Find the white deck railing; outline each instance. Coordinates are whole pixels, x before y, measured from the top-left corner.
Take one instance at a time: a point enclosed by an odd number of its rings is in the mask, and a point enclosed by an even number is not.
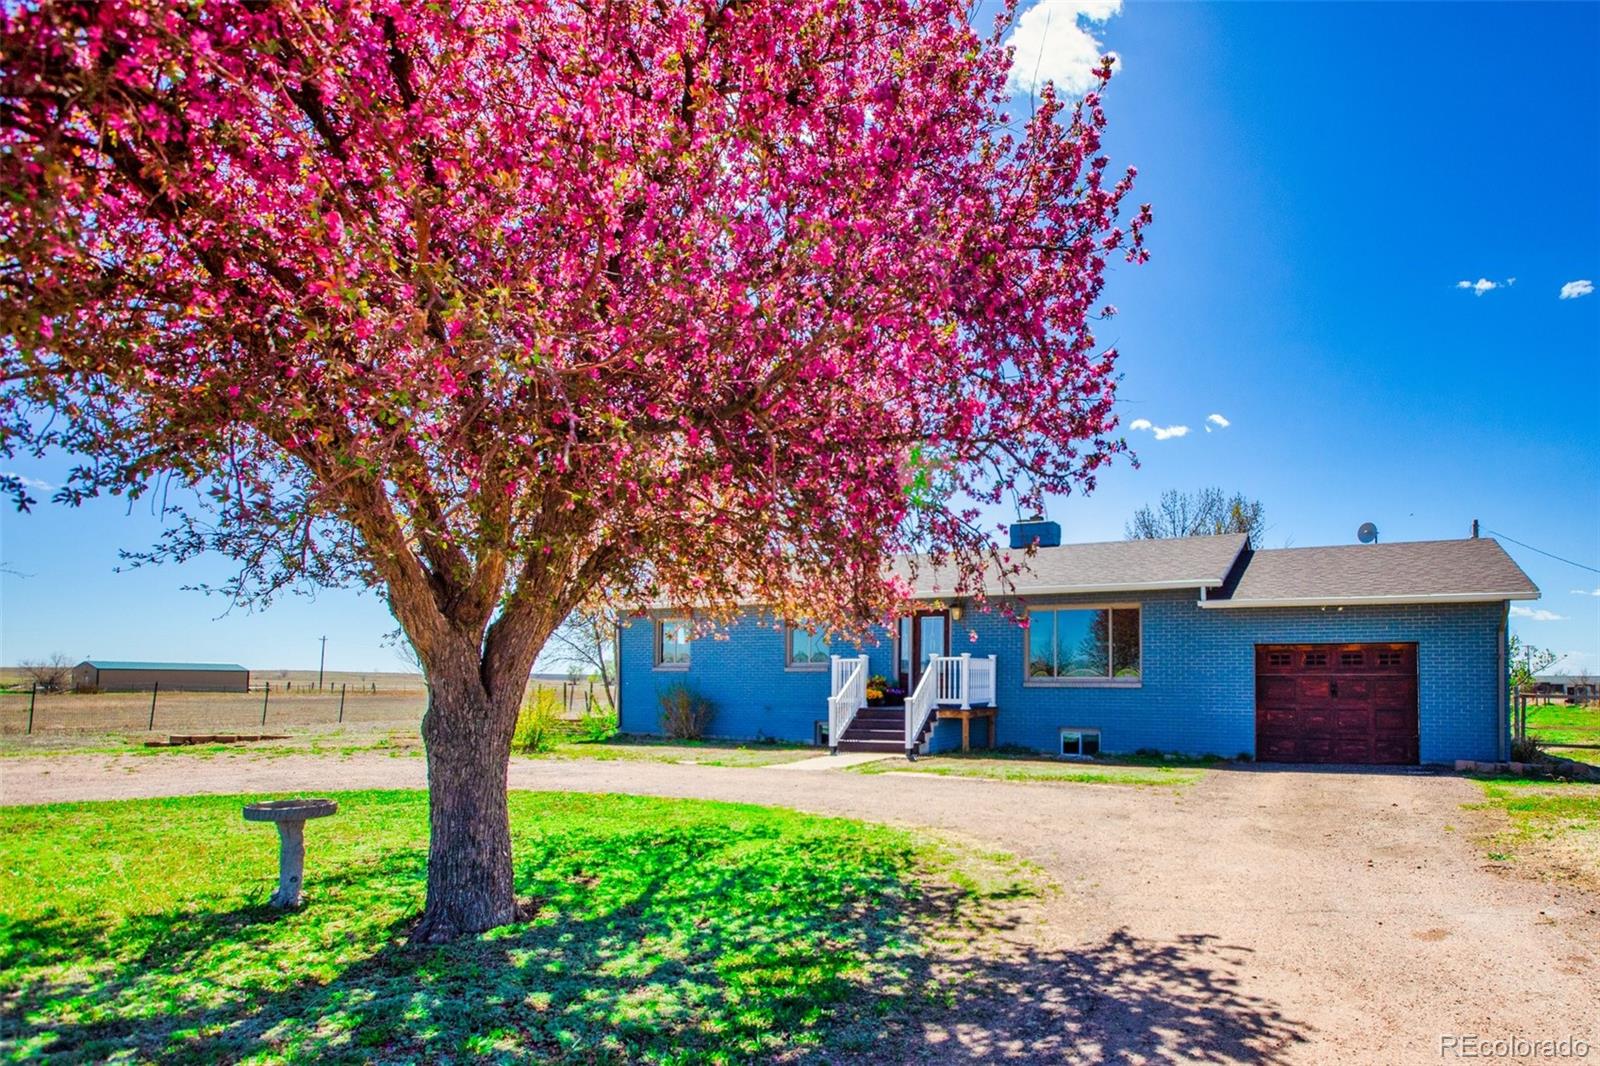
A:
[[[908,758],[914,753],[924,728],[935,708],[938,685],[938,671],[930,668],[924,672],[912,692],[908,695],[905,706],[905,746]]]
[[[908,698],[906,706],[906,746],[909,754],[916,746],[929,718],[937,707],[952,707],[965,710],[977,705],[994,705],[997,672],[996,656],[978,657],[965,654],[958,656],[930,656],[929,661],[915,690]]]
[[[830,656],[830,696],[828,702],[828,742],[830,751],[837,751],[839,741],[860,708],[866,706],[866,684],[868,676],[868,656],[848,657]]]
[[[993,705],[995,698],[996,660],[994,655],[979,657],[964,654],[959,656],[931,656],[928,671],[938,678],[936,700],[937,705],[970,709],[974,704]]]

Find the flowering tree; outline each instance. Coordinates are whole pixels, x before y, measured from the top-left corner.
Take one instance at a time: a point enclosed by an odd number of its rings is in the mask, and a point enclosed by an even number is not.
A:
[[[671,601],[720,619],[751,598],[830,628],[886,617],[902,594],[884,561],[908,549],[956,560],[968,583],[984,561],[976,505],[1086,487],[1113,452],[1113,356],[1090,333],[1108,256],[1139,258],[1147,207],[1118,225],[1132,176],[1108,179],[1098,95],[1069,108],[1048,91],[1020,124],[1004,113],[1007,50],[973,30],[957,0],[679,0],[675,3],[333,0],[322,4],[47,0],[5,7],[0,85],[0,451],[83,455],[59,500],[158,490],[170,531],[145,557],[156,561],[221,550],[241,563],[227,594],[256,599],[307,584],[365,583],[384,595],[427,671],[431,834],[427,902],[416,939],[445,939],[514,918],[505,774],[514,722],[533,660],[560,619],[582,603]],[[26,509],[27,487],[12,478],[2,486]]]

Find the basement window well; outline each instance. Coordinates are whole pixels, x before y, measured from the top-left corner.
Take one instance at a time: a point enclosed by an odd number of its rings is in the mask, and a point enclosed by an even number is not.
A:
[[[1064,756],[1077,757],[1092,757],[1100,753],[1100,731],[1096,729],[1063,728],[1060,732],[1060,754]]]

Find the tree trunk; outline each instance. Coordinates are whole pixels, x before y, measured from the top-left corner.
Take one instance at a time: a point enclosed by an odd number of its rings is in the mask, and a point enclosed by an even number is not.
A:
[[[486,692],[476,662],[454,661],[429,670],[430,697],[422,728],[428,760],[430,833],[426,904],[422,918],[411,936],[412,943],[439,943],[491,929],[515,920],[518,912],[513,890],[507,783],[509,753],[523,690],[505,693]]]

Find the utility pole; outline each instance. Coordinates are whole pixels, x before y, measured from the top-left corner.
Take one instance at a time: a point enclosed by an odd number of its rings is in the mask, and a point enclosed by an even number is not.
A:
[[[318,689],[322,690],[323,686],[326,646],[327,637],[323,635],[320,639],[321,643],[321,652],[319,660],[319,666]]]

